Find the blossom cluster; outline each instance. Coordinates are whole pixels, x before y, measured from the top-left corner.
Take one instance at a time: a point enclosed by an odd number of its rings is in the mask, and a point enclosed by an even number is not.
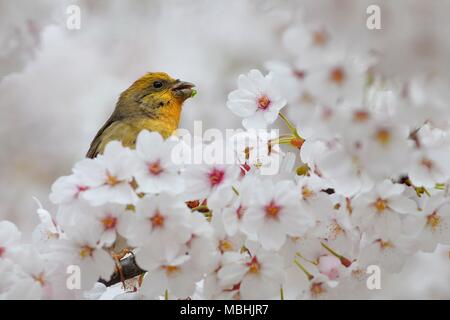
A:
[[[15,225],[7,221],[0,222],[0,298],[99,298],[107,288],[98,279],[108,280],[119,267],[122,252],[133,255],[138,266],[146,271],[114,297],[121,299],[316,299],[358,297],[371,294],[367,287],[368,267],[376,264],[385,273],[398,273],[409,257],[419,251],[433,252],[439,244],[450,245],[450,199],[448,192],[450,172],[448,91],[437,76],[432,74],[403,80],[388,78],[376,70],[379,57],[372,54],[353,56],[334,43],[331,32],[323,28],[308,27],[299,29],[293,50],[297,58],[290,62],[267,62],[268,75],[254,69],[238,78],[238,88],[229,94],[227,108],[242,120],[245,130],[259,130],[258,138],[237,146],[234,150],[238,155],[233,163],[187,163],[175,161],[175,151],[183,142],[175,137],[165,140],[156,132],[141,131],[137,139],[135,149],[124,148],[119,141],[110,142],[101,156],[76,162],[71,175],[59,178],[53,185],[50,200],[59,206],[54,215],[39,207],[40,224],[33,235],[32,245],[23,242]],[[80,290],[74,290],[67,283],[69,266],[78,266],[81,271]],[[275,136],[267,131],[279,119],[285,123],[288,133]],[[278,171],[269,175],[262,173],[265,167],[280,158]],[[198,146],[183,146],[195,152]]]

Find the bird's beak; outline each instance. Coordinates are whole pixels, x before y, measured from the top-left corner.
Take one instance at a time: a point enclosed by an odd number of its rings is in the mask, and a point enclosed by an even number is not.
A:
[[[189,98],[193,95],[194,90],[192,88],[196,87],[195,86],[194,84],[189,82],[181,81],[178,80],[172,87],[172,91],[173,91],[175,97],[185,100]]]

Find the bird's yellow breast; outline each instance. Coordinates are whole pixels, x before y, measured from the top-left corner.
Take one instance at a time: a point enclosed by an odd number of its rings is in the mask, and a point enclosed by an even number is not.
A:
[[[169,137],[178,128],[181,110],[181,104],[166,108],[154,118],[144,116],[132,117],[112,123],[104,132],[101,137],[101,141],[98,148],[98,153],[103,153],[104,150],[108,142],[115,140],[121,141],[124,146],[134,148],[138,134],[144,129],[155,132],[159,132],[165,139]]]

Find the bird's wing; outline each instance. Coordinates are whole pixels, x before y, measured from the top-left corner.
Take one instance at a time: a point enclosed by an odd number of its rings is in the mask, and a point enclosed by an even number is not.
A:
[[[121,141],[124,146],[130,146],[134,145],[136,137],[136,133],[133,126],[125,122],[121,121],[108,120],[105,124],[99,131],[95,137],[92,142],[89,150],[86,155],[86,157],[91,158],[95,158],[99,154],[103,153],[105,147],[108,142],[115,140]]]
[[[99,152],[98,153],[98,148],[101,141],[102,141],[101,137],[103,133],[114,121],[111,117],[99,130],[96,135],[92,141],[89,149],[86,155],[87,158],[95,158]]]

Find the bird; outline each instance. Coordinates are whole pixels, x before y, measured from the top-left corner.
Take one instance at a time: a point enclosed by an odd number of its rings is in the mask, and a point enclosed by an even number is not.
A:
[[[86,155],[87,158],[94,158],[98,155],[103,153],[106,146],[110,141],[117,140],[121,142],[124,147],[134,148],[138,134],[145,129],[150,131],[159,132],[165,139],[172,135],[178,127],[183,104],[185,100],[195,95],[195,85],[192,83],[173,78],[166,73],[162,72],[148,72],[133,83],[129,88],[122,92],[116,104],[114,111],[106,122],[99,130],[94,138]]]
[[[94,138],[86,155],[87,158],[94,158],[103,153],[107,144],[111,141],[116,140],[120,141],[124,147],[134,148],[138,134],[144,129],[160,133],[165,140],[178,128],[183,102],[197,93],[192,83],[173,78],[164,72],[148,72],[137,80],[127,89],[121,93],[113,112],[106,122],[99,130]],[[116,271],[108,282],[101,280],[105,283],[112,284],[120,280],[125,288],[125,279],[143,272],[134,262],[134,254],[124,238],[118,235],[116,242],[108,249],[116,264]],[[129,253],[133,254],[127,258],[122,259]]]

